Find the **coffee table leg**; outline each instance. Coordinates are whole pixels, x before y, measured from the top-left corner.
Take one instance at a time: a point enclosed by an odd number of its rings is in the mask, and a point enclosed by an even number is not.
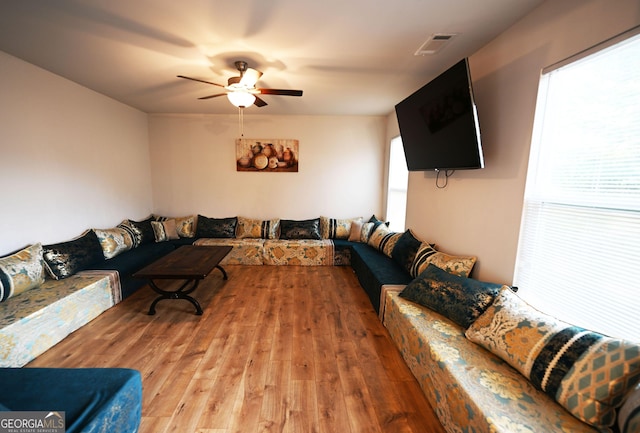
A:
[[[196,289],[199,283],[199,280],[187,280],[177,291],[167,291],[159,288],[153,280],[149,280],[149,285],[156,293],[161,294],[152,303],[149,310],[148,315],[154,315],[156,311],[155,308],[158,302],[164,299],[183,299],[192,303],[196,309],[196,315],[202,315],[203,311],[197,300],[188,295]],[[186,290],[184,290],[190,283],[192,286]]]
[[[222,272],[223,276],[223,280],[227,280],[228,278],[226,271],[221,267],[223,266],[217,265],[216,268],[220,270]]]

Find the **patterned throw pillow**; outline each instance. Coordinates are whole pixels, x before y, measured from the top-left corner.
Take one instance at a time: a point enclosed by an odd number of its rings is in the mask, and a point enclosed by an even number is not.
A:
[[[116,227],[111,229],[93,229],[101,245],[103,253],[105,259],[109,259],[133,248],[133,240],[131,234],[123,228]]]
[[[162,221],[152,221],[151,224],[153,229],[156,242],[161,242],[170,240],[179,239],[180,237],[177,231],[176,223],[176,219],[169,219]]]
[[[424,272],[405,287],[399,296],[429,308],[453,321],[464,328],[468,328],[492,303],[503,285],[499,284],[489,283],[450,274],[431,263]]]
[[[196,237],[201,238],[235,238],[235,235],[237,223],[237,217],[221,218],[209,218],[198,214],[196,233]]]
[[[420,275],[427,268],[429,264],[433,264],[449,273],[463,277],[469,277],[472,269],[476,262],[476,257],[472,256],[458,256],[450,255],[437,251],[434,246],[427,243],[422,243],[418,249],[413,263],[410,269],[410,273],[414,278]]]
[[[193,214],[188,216],[180,217],[169,217],[155,216],[155,221],[163,222],[171,219],[175,220],[176,230],[180,238],[195,238],[195,217]]]
[[[415,259],[416,254],[422,243],[408,228],[400,237],[393,248],[391,255],[392,258],[409,273],[411,272],[411,268]]]
[[[320,218],[304,220],[280,220],[280,239],[314,239],[318,240],[322,239],[320,232]]]
[[[321,235],[323,239],[348,239],[350,234],[352,223],[355,221],[362,221],[362,218],[340,219],[335,219],[322,216],[320,218],[320,223]]]
[[[508,289],[502,289],[491,306],[466,331],[467,338],[497,355],[525,376],[533,385],[553,398],[577,418],[598,428],[612,427],[616,419],[616,408],[622,404],[624,397],[640,380],[640,345],[620,339],[612,338],[566,323],[536,310]]]
[[[10,298],[33,288],[37,287],[44,282],[43,248],[41,244],[37,243],[9,256],[0,259],[0,303]]]
[[[126,220],[118,227],[125,228],[121,226],[126,224],[130,229],[130,233],[132,233],[135,238],[134,242],[136,247],[143,244],[155,242],[155,235],[151,223],[153,221],[153,217],[150,217],[142,221]]]
[[[46,269],[52,277],[57,280],[66,278],[71,276],[78,272],[88,268],[92,264],[100,262],[104,260],[103,250],[96,234],[92,229],[81,236],[71,241],[48,245],[43,246],[43,255]]]
[[[392,232],[386,224],[379,224],[370,236],[368,240],[368,244],[382,252],[389,257],[392,257],[392,252],[396,243],[401,237],[402,233]]]
[[[245,217],[238,217],[238,223],[236,229],[236,238],[273,239],[277,239],[280,220],[278,219],[265,220],[244,218]]]
[[[370,237],[373,231],[374,227],[375,224],[371,222],[367,222],[362,225],[362,227],[360,235],[360,240],[358,240],[362,243],[368,243]]]

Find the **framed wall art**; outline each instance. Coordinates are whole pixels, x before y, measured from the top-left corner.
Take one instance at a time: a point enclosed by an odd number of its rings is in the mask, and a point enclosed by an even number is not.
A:
[[[258,172],[298,172],[299,158],[299,141],[294,139],[258,139],[238,138],[236,141],[236,163],[237,171]]]

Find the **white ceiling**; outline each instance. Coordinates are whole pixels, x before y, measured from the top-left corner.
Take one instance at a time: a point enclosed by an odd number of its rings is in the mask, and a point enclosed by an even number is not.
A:
[[[236,113],[235,108],[223,97],[200,101],[196,98],[220,92],[220,88],[177,78],[179,74],[225,84],[229,77],[238,75],[233,64],[235,60],[244,60],[264,74],[256,86],[304,90],[303,97],[262,95],[268,106],[247,108],[247,114],[364,115],[385,115],[393,111],[394,105],[463,57],[469,56],[543,1],[539,0],[157,0],[1,0],[0,5],[0,50],[148,113]],[[434,33],[458,33],[438,54],[422,56],[413,55],[426,39]]]

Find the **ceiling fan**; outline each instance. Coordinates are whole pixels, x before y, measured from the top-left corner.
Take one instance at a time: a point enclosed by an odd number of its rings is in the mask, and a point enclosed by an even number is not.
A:
[[[247,63],[243,61],[237,61],[234,63],[241,75],[229,78],[227,86],[200,79],[179,75],[177,77],[220,87],[224,88],[227,92],[210,95],[198,98],[203,100],[226,95],[230,102],[235,106],[240,108],[244,108],[254,104],[258,107],[262,107],[268,104],[256,95],[273,95],[296,96],[302,96],[303,90],[256,88],[255,84],[262,75],[262,72],[248,67]]]

